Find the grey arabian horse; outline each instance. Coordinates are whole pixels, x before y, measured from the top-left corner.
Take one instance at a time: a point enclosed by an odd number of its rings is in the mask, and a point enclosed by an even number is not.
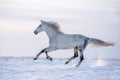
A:
[[[80,58],[79,56],[80,59],[77,65],[75,66],[79,66],[84,59],[83,52],[88,44],[91,44],[97,46],[112,46],[115,44],[111,43],[105,42],[101,40],[93,38],[89,38],[85,36],[78,34],[79,35],[75,34],[67,34],[63,33],[60,29],[60,27],[58,23],[54,22],[41,21],[41,23],[36,29],[34,32],[36,35],[40,32],[45,31],[49,39],[49,46],[40,51],[40,53],[38,53],[34,59],[34,60],[38,59],[39,55],[41,55],[44,51],[46,55],[46,57],[47,59],[52,61],[52,57],[50,57],[47,53],[51,51],[54,51],[60,49],[74,49],[74,55],[65,62],[65,64],[67,64],[73,59],[77,57],[78,57],[78,50],[80,54]]]

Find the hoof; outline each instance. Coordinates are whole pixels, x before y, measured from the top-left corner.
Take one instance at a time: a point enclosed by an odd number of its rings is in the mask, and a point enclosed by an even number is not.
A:
[[[74,66],[77,67],[79,67],[79,65]]]
[[[32,59],[35,60],[37,60],[37,58]]]
[[[48,60],[52,61],[54,60],[50,57],[50,59]]]
[[[66,64],[70,63],[68,62],[68,61],[64,63]]]
[[[51,61],[53,61],[52,57],[47,56],[47,59]]]

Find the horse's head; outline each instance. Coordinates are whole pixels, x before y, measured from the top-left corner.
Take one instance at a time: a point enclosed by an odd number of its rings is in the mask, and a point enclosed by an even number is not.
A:
[[[34,32],[36,35],[40,32],[44,31],[43,26],[44,21],[41,20],[41,24],[36,28]]]
[[[57,32],[61,32],[60,29],[60,27],[58,23],[54,22],[50,22],[42,21],[41,19],[41,23],[35,30],[34,32],[37,36],[38,33],[43,31],[47,32],[51,31],[49,32],[53,31],[53,33]]]

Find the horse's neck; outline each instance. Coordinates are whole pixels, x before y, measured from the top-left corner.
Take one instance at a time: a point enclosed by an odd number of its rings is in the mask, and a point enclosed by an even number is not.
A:
[[[62,34],[62,32],[59,32],[54,30],[50,28],[47,28],[45,31],[48,36],[50,41],[56,36],[60,34]]]

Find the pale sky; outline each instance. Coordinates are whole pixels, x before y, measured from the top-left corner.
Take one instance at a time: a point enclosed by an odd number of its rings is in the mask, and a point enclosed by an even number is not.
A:
[[[45,33],[43,32],[36,36],[33,32],[38,25],[40,24],[40,20],[53,21],[58,22],[60,25],[63,32],[71,34],[82,34],[89,37],[94,37],[105,41],[114,42],[116,45],[113,47],[103,47],[97,48],[99,47],[93,47],[89,45],[84,52],[85,57],[88,58],[96,58],[100,57],[107,58],[120,58],[120,53],[119,55],[120,49],[119,35],[120,33],[120,1],[118,0],[0,0],[0,56],[15,56],[19,57],[24,56],[29,56],[33,57],[44,48],[48,46],[48,39]],[[52,56],[55,58],[67,58],[73,55],[73,50],[59,50],[57,51],[51,52],[48,54]],[[41,57],[45,57],[44,53]]]

